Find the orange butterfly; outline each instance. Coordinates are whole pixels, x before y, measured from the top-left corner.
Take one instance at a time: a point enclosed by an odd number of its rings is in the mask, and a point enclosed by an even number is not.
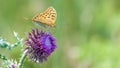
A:
[[[49,7],[47,10],[42,13],[40,13],[37,15],[33,17],[32,21],[35,22],[44,24],[48,25],[52,27],[56,26],[56,22],[57,14],[56,10],[52,7]]]

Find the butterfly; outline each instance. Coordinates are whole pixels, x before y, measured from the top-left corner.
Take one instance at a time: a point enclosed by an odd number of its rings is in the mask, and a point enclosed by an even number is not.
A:
[[[53,7],[49,7],[48,9],[41,13],[39,13],[39,14],[34,16],[32,20],[34,22],[35,22],[47,25],[52,27],[56,26],[57,12],[56,11]]]

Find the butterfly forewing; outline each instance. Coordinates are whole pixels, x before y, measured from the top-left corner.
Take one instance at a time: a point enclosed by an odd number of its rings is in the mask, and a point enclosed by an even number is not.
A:
[[[42,13],[39,14],[32,18],[34,19],[31,19],[35,22],[42,23],[53,27],[54,25],[55,27],[55,24],[57,16],[56,10],[52,7],[49,7],[47,10]]]

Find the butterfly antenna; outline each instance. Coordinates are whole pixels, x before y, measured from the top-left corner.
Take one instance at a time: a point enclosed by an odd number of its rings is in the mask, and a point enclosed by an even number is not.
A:
[[[32,19],[25,17],[24,16],[24,20],[31,21],[32,21]]]

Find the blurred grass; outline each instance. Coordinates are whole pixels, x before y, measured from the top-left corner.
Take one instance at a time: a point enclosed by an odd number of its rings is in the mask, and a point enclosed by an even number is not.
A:
[[[120,48],[120,18],[120,1],[118,0],[33,0],[35,1],[29,0],[4,0],[0,0],[0,36],[1,36],[10,42],[13,43],[16,41],[15,37],[13,35],[13,31],[15,31],[19,33],[21,37],[22,37],[26,38],[27,32],[29,32],[31,29],[36,27],[35,24],[30,21],[28,21],[24,20],[24,17],[31,18],[36,14],[43,11],[50,6],[54,6],[57,11],[58,16],[56,24],[57,23],[55,31],[56,31],[55,35],[57,38],[58,49],[49,57],[48,61],[42,64],[35,63],[28,60],[25,61],[24,68],[40,68],[38,67],[45,68],[120,68],[120,57],[119,59],[120,53],[119,54]],[[17,48],[10,52],[9,51],[8,53],[6,49],[0,49],[0,53],[5,53],[8,57],[13,58],[17,60],[19,60],[21,52],[19,51],[21,47],[17,47]]]

